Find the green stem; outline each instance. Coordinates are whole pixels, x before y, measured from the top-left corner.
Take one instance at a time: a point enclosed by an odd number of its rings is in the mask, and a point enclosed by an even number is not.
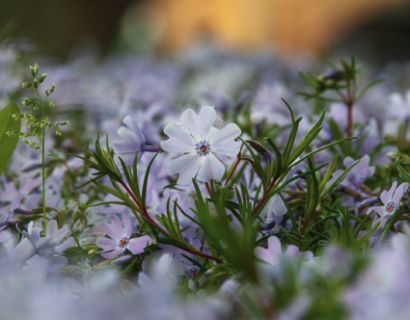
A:
[[[42,128],[41,137],[41,146],[42,144],[41,151],[42,171],[42,194],[43,214],[43,224],[44,234],[46,237],[46,228],[47,224],[46,217],[46,211],[45,192],[45,138],[44,127]],[[44,108],[43,110],[43,118],[44,116]]]
[[[41,133],[41,152],[42,174],[42,193],[43,215],[43,222],[44,236],[46,236],[47,219],[46,215],[45,182],[45,130],[44,123],[42,124]],[[42,116],[42,120],[44,120],[45,116],[45,105],[47,101],[47,97],[44,103],[39,92],[38,88],[36,88],[36,92],[39,100],[40,101]]]

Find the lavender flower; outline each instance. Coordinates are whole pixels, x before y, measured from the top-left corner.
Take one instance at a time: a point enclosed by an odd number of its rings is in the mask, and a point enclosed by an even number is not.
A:
[[[130,218],[128,214],[123,214],[122,216],[123,222],[123,226],[118,217],[119,216],[114,215],[111,220],[111,224],[107,223],[103,223],[101,227],[103,231],[110,238],[104,237],[97,238],[96,245],[104,250],[100,253],[104,258],[108,259],[116,257],[124,253],[126,249],[135,255],[142,253],[147,245],[152,244],[152,239],[148,236],[143,236],[138,238],[130,239],[133,229]]]
[[[383,191],[380,196],[383,206],[375,206],[368,208],[367,213],[368,214],[374,211],[382,217],[388,217],[394,214],[398,210],[400,203],[399,203],[409,185],[406,181],[397,187],[397,183],[398,182],[394,181],[392,186],[389,191]]]
[[[277,237],[271,236],[268,240],[268,248],[264,248],[260,247],[255,248],[255,253],[256,257],[271,265],[275,266],[279,264],[283,258],[282,249],[280,241]],[[285,251],[284,256],[291,258],[295,258],[300,257],[309,260],[313,258],[313,254],[309,251],[305,252],[300,252],[298,247],[293,245],[289,245]]]
[[[74,243],[74,239],[72,237],[66,238],[70,231],[68,225],[64,225],[61,229],[58,229],[57,222],[54,220],[50,220],[47,224],[46,237],[40,237],[40,229],[33,227],[33,221],[28,226],[28,230],[22,232],[25,237],[22,240],[17,246],[15,251],[18,261],[27,261],[37,255],[44,259],[48,260],[51,265],[65,265],[67,262],[67,258],[61,255],[66,250]]]
[[[240,148],[240,143],[233,140],[239,136],[241,132],[238,126],[234,124],[229,124],[220,130],[216,129],[213,125],[216,119],[216,113],[213,107],[206,106],[201,108],[198,116],[193,110],[189,109],[182,114],[181,123],[172,123],[167,125],[163,132],[171,138],[169,140],[161,142],[161,148],[169,152],[185,153],[183,155],[169,162],[167,168],[170,175],[179,173],[178,184],[187,185],[194,176],[198,181],[208,182],[212,179],[219,181],[221,180],[225,171],[225,167],[221,161],[214,155],[216,153],[231,156],[236,156]]]
[[[143,150],[145,143],[145,138],[140,129],[136,121],[131,116],[127,116],[123,119],[123,123],[128,127],[120,127],[117,132],[122,139],[114,141],[113,146],[115,153],[123,159],[126,164],[132,165],[136,152],[138,150],[138,157],[137,161],[141,160],[144,150]]]

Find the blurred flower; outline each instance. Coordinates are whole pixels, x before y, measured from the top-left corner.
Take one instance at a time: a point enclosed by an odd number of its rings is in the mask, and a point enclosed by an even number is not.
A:
[[[167,168],[170,175],[180,173],[178,183],[184,185],[189,184],[192,178],[196,176],[198,181],[208,182],[212,179],[219,181],[221,180],[225,171],[225,165],[213,154],[216,153],[231,156],[236,156],[240,148],[240,143],[233,140],[239,136],[241,132],[238,126],[232,123],[219,130],[213,127],[216,117],[216,113],[213,107],[206,106],[201,108],[198,116],[193,110],[189,109],[182,114],[181,123],[172,123],[167,125],[163,132],[171,138],[169,140],[161,142],[161,148],[169,152],[183,152],[183,155],[169,162]]]
[[[120,127],[117,132],[122,139],[114,141],[113,148],[116,154],[123,159],[126,164],[131,165],[133,164],[134,158],[137,151],[138,151],[138,157],[137,161],[141,160],[144,150],[145,138],[135,120],[131,116],[127,116],[123,119],[123,123],[128,127]]]
[[[46,260],[52,265],[56,265],[61,266],[67,264],[67,258],[61,255],[66,250],[74,243],[74,239],[71,237],[65,239],[68,235],[70,231],[69,226],[65,225],[60,229],[58,229],[57,223],[54,219],[47,222],[46,233],[46,237],[40,237],[40,229],[33,227],[33,221],[28,226],[27,231],[23,231],[22,233],[25,237],[21,241],[16,248],[17,259],[20,261],[27,261],[37,255]],[[38,257],[34,258],[38,260]]]
[[[111,220],[111,224],[105,223],[101,225],[103,232],[111,238],[102,237],[98,238],[96,242],[97,246],[104,250],[100,253],[104,258],[109,259],[117,256],[123,253],[127,249],[135,255],[142,253],[147,245],[149,245],[153,242],[149,236],[143,236],[138,238],[130,239],[133,230],[130,218],[128,214],[122,214],[123,222],[123,226],[118,217],[119,216],[114,215]]]
[[[264,248],[260,247],[255,248],[255,253],[256,257],[265,262],[274,266],[278,265],[280,263],[284,256],[291,258],[296,258],[300,257],[309,260],[313,258],[313,254],[309,251],[305,252],[300,252],[298,247],[291,245],[288,246],[284,254],[282,254],[282,249],[280,240],[276,236],[272,236],[268,238],[268,248]]]

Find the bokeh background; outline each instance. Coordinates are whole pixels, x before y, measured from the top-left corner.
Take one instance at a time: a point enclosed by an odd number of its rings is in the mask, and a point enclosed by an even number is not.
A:
[[[59,59],[66,59],[73,51],[91,47],[102,55],[113,52],[135,52],[142,53],[151,52],[161,55],[174,54],[199,41],[211,41],[235,50],[247,51],[265,48],[269,48],[282,55],[303,54],[324,57],[336,51],[342,53],[366,56],[366,60],[381,63],[392,60],[408,60],[410,56],[410,0],[221,0],[118,0],[114,1],[80,0],[0,0],[0,36],[4,39],[19,39],[20,43],[31,44],[31,48],[39,53],[51,55]]]

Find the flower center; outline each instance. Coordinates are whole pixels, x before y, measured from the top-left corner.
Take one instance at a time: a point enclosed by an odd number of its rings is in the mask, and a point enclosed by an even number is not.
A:
[[[395,203],[392,201],[391,201],[387,203],[385,208],[387,213],[392,213],[394,211],[395,207]]]
[[[194,265],[195,266],[190,267],[189,273],[190,273],[192,277],[196,276],[199,273],[200,269],[198,266]]]
[[[126,247],[129,242],[129,239],[125,237],[119,240],[119,247],[123,248]]]
[[[210,153],[211,150],[210,145],[207,141],[204,140],[199,142],[196,145],[196,151],[199,156],[205,156]]]

